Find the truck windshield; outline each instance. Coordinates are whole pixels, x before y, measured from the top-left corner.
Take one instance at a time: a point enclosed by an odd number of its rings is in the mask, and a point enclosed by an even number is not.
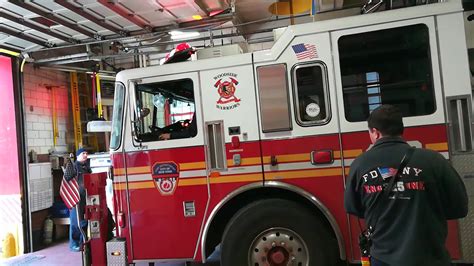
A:
[[[123,84],[117,82],[115,86],[112,122],[112,128],[110,145],[110,149],[114,150],[119,149],[122,136],[123,115],[124,103],[124,99],[125,89]]]

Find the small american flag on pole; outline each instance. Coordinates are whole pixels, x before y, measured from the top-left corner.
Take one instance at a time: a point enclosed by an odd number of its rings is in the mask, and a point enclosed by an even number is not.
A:
[[[316,46],[312,44],[306,44],[300,43],[302,44],[297,44],[292,46],[292,48],[298,60],[309,59],[313,59],[318,57]]]
[[[80,199],[79,186],[77,181],[74,177],[71,181],[67,181],[63,178],[60,188],[60,195],[68,209],[72,209],[74,207],[79,203]]]
[[[80,200],[79,185],[77,181],[77,173],[74,165],[73,164],[71,158],[67,162],[65,167],[63,167],[63,179],[61,183],[60,190],[60,195],[68,209],[72,209],[74,207],[78,204]]]

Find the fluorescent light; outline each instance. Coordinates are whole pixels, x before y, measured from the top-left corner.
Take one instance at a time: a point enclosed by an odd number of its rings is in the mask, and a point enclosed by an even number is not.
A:
[[[200,33],[198,32],[186,32],[176,31],[172,31],[168,33],[171,35],[171,39],[176,40],[182,39],[186,39],[194,37],[200,36]]]

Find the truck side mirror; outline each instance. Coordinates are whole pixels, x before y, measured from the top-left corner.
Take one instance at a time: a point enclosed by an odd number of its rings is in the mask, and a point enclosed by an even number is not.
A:
[[[150,113],[150,109],[145,107],[143,108],[141,108],[139,114],[139,119],[141,119],[149,115]]]
[[[111,132],[112,130],[112,122],[110,121],[99,120],[95,120],[87,123],[87,132]]]
[[[137,141],[138,142],[140,147],[142,146],[142,140],[140,136],[142,133],[140,129],[140,125],[144,118],[150,114],[150,109],[146,107],[142,107],[144,108],[137,109],[136,116],[135,114],[136,119],[131,121],[132,125],[132,134],[134,137],[135,141]]]

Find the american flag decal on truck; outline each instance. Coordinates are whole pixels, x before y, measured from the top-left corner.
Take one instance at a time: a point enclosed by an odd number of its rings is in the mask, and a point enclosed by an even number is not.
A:
[[[298,60],[309,59],[313,59],[318,57],[316,46],[312,44],[306,44],[300,43],[302,44],[297,44],[292,46],[292,48]]]

